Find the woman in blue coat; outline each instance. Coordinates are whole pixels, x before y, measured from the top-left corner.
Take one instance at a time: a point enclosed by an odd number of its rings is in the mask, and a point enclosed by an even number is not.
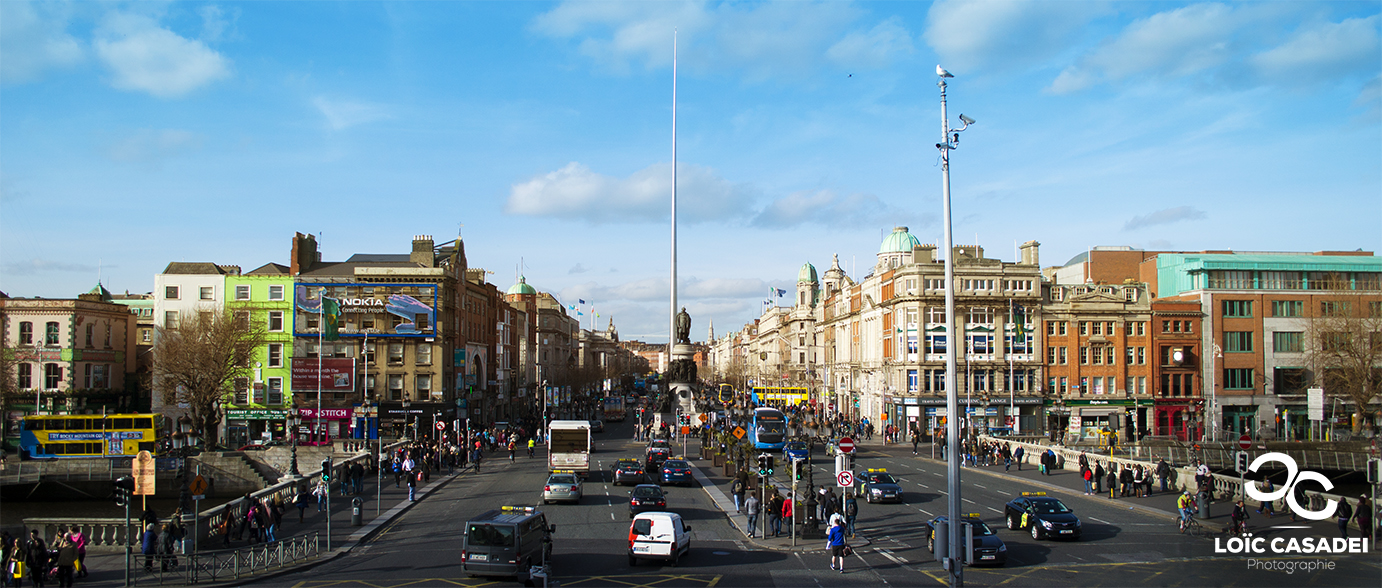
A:
[[[147,524],[142,536],[141,547],[141,553],[145,555],[145,571],[152,571],[154,557],[158,552],[158,535],[154,524]]]

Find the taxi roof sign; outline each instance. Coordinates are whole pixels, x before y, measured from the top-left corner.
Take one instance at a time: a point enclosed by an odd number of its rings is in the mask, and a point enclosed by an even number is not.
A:
[[[1046,496],[1046,492],[1041,491],[1039,492],[1022,492],[1021,495],[1025,497],[1026,496]]]
[[[866,470],[871,473],[878,472],[882,473],[886,473],[888,469],[884,468],[870,468]]]
[[[530,513],[536,511],[535,507],[531,506],[502,506],[500,510],[504,512],[515,512],[520,511]]]
[[[979,513],[969,513],[965,515],[968,518],[973,518],[977,519],[982,517]]]

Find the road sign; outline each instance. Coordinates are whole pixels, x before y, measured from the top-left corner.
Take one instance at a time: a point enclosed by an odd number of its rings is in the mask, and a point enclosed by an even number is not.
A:
[[[845,488],[854,487],[854,477],[853,472],[846,470],[845,471],[841,471],[836,474],[836,480],[839,487]]]
[[[702,413],[698,416],[698,420],[702,423],[705,423],[709,418],[707,414],[706,413]]]
[[[205,499],[205,494],[208,488],[208,484],[204,477],[200,475],[196,475],[189,484],[188,492],[192,495],[192,500],[201,500]]]
[[[840,452],[848,454],[849,453],[853,453],[855,449],[854,441],[848,437],[843,437],[838,441],[837,446]]]
[[[1252,444],[1252,440],[1249,434],[1243,434],[1238,441],[1238,445],[1240,449],[1245,450],[1250,449]]]
[[[149,451],[140,451],[132,462],[132,472],[136,485],[133,495],[142,495],[147,496],[155,494],[156,471],[156,464],[155,460]]]
[[[732,432],[736,439],[741,439],[745,436],[746,432],[745,428],[740,427],[736,427]]]
[[[690,427],[688,426],[682,426],[680,429],[680,433],[683,435],[689,435],[690,431]]]
[[[436,423],[435,428],[439,431],[444,431],[446,427],[445,421],[444,423],[440,421]]]

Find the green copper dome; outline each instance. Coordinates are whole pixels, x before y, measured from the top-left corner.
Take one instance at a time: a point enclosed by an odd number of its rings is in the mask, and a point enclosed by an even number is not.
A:
[[[908,228],[904,226],[902,227],[895,227],[892,233],[883,240],[878,253],[910,252],[916,247],[921,245],[920,241],[914,236],[908,232]]]
[[[507,294],[511,295],[515,294],[524,295],[536,295],[537,293],[535,289],[530,285],[526,284],[525,277],[520,276],[519,281],[508,289]]]
[[[814,283],[818,281],[816,268],[809,262],[802,266],[799,272],[798,283]]]

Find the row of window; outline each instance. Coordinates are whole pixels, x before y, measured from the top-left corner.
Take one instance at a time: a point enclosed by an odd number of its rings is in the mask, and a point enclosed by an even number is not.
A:
[[[1033,291],[1035,282],[1031,280],[1022,280],[1008,279],[1004,280],[984,279],[963,279],[961,282],[963,290],[972,291],[990,291],[995,290],[995,286],[1001,284],[1002,288],[1009,291],[1028,292]],[[945,282],[943,278],[924,278],[925,290],[940,291],[945,289]],[[905,279],[905,293],[916,294],[917,279],[913,278]]]
[[[106,389],[111,387],[112,366],[104,364],[84,363],[83,368],[83,389]],[[43,364],[42,384],[44,389],[48,390],[57,389],[63,380],[63,366],[55,363]],[[35,365],[30,363],[19,363],[16,370],[17,376],[17,385],[19,389],[34,389],[36,373]]]
[[[995,370],[975,370],[962,376],[958,375],[960,380],[969,379],[970,383],[969,390],[976,392],[999,391],[1028,391],[1035,377],[1035,370],[1016,369],[1011,371]],[[945,392],[945,370],[926,370],[907,370],[907,385],[909,393],[914,394],[918,393],[924,384],[926,392]],[[1001,382],[1002,388],[996,388]],[[959,384],[963,389],[963,381]]]
[[[1116,365],[1117,348],[1112,346],[1083,346],[1079,348],[1080,360],[1080,365]],[[1125,365],[1146,365],[1146,346],[1130,346],[1125,348]],[[1068,348],[1064,346],[1051,346],[1047,348],[1048,353],[1047,364],[1052,365],[1068,365]]]
[[[1221,305],[1222,315],[1227,318],[1253,318],[1253,301],[1247,300],[1222,300]],[[1300,300],[1281,300],[1272,302],[1272,316],[1280,318],[1303,317],[1304,302]],[[1351,301],[1327,300],[1320,302],[1319,316],[1330,317],[1343,317],[1352,316],[1353,312]],[[1373,318],[1382,318],[1382,301],[1368,301],[1369,316]]]
[[[252,299],[252,285],[236,285],[234,288],[234,299],[237,301],[248,301]],[[284,300],[284,285],[267,285],[267,292],[268,294],[267,299],[273,301]]]
[[[1247,290],[1382,290],[1382,273],[1370,272],[1343,273],[1325,272],[1271,271],[1224,270],[1209,272],[1209,288],[1216,289]]]
[[[44,346],[56,346],[60,344],[60,323],[56,321],[50,321],[45,324]],[[34,326],[32,322],[25,321],[19,323],[19,345],[32,345],[34,342]]]
[[[1120,289],[1125,302],[1134,302],[1139,298],[1140,289],[1136,287],[1092,286],[1053,286],[1050,290],[1050,296],[1053,301],[1063,301],[1066,296],[1066,291],[1069,290],[1071,295],[1078,296],[1094,292],[1107,295],[1117,295]]]
[[[1082,395],[1102,395],[1115,394],[1119,392],[1116,387],[1117,378],[1113,376],[1102,376],[1080,377],[1076,384],[1077,388],[1071,389],[1071,378],[1062,376],[1048,379],[1048,386],[1057,393],[1066,394],[1072,391]],[[1128,376],[1125,381],[1124,393],[1141,394],[1147,394],[1147,384],[1145,376]]]

